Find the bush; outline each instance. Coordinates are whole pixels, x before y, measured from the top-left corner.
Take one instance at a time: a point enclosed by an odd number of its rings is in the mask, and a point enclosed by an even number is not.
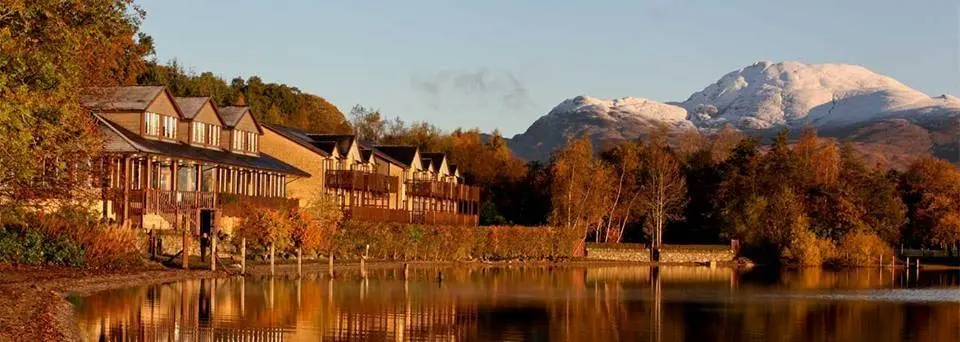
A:
[[[805,266],[820,266],[826,262],[835,258],[836,248],[832,242],[828,239],[818,238],[813,232],[803,229],[794,232],[789,243],[782,251],[782,263],[790,265]]]
[[[851,266],[874,265],[878,263],[881,255],[888,259],[893,256],[893,250],[876,234],[864,232],[855,232],[846,234],[841,237],[838,247],[839,250],[837,263],[844,265]]]
[[[0,230],[0,262],[14,264],[27,264],[38,265],[42,264],[77,267],[84,266],[96,268],[117,268],[142,264],[139,246],[139,240],[133,230],[107,226],[97,223],[95,214],[79,206],[64,206],[51,213],[23,213],[15,223],[8,224]]]
[[[435,226],[354,221],[350,220],[344,223],[338,232],[332,247],[337,258],[354,259],[358,258],[364,247],[369,245],[369,257],[384,260],[422,260],[445,261],[478,259],[487,260],[503,260],[512,259],[539,260],[561,258],[570,256],[579,237],[568,237],[559,230],[546,227],[495,226],[489,227]]]

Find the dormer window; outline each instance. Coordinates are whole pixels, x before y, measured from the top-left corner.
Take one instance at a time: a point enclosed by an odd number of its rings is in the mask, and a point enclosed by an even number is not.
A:
[[[219,146],[220,142],[220,126],[194,121],[192,129],[193,134],[191,142],[195,144],[214,146]]]
[[[151,112],[145,112],[144,119],[145,135],[160,137],[168,139],[176,139],[177,118],[174,117]]]
[[[233,150],[238,151],[252,153],[258,153],[258,141],[259,135],[256,133],[248,132],[244,131],[236,130],[233,135]]]
[[[192,129],[193,134],[192,141],[193,143],[202,144],[207,144],[206,137],[207,132],[205,123],[194,121]]]

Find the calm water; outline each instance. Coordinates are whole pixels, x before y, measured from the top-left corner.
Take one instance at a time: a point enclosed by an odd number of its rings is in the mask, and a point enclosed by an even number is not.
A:
[[[583,341],[960,341],[960,271],[912,272],[870,269],[836,272],[814,270],[773,272],[689,267],[604,267],[548,269],[544,268],[413,268],[410,281],[402,280],[400,270],[373,270],[365,282],[356,274],[344,274],[333,282],[317,275],[303,277],[256,277],[190,281],[109,291],[74,300],[80,333],[86,340],[297,341],[336,340]],[[436,280],[439,270],[445,275],[442,283]]]

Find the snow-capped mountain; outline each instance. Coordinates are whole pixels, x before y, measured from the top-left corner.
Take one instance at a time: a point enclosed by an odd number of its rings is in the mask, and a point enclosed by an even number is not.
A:
[[[597,148],[602,148],[611,143],[638,138],[655,125],[662,124],[673,130],[695,129],[694,124],[687,119],[688,113],[684,108],[641,98],[629,97],[611,100],[604,100],[583,96],[579,96],[563,101],[552,109],[548,114],[538,119],[522,134],[516,135],[511,141],[511,146],[517,154],[523,158],[538,160],[546,159],[555,148],[564,144],[569,139],[586,135],[590,137]]]
[[[717,126],[729,123],[744,129],[766,129],[783,126],[797,126],[810,125],[815,127],[830,126],[835,127],[888,117],[907,112],[911,114],[927,114],[943,109],[960,109],[960,102],[955,97],[945,96],[934,98],[906,86],[892,78],[875,73],[861,66],[846,64],[818,64],[810,65],[798,62],[759,62],[752,65],[724,75],[719,81],[692,95],[680,104],[690,112],[690,119],[696,121],[699,126]]]
[[[948,95],[932,97],[911,88],[890,77],[873,72],[861,66],[846,64],[806,64],[798,62],[759,62],[724,75],[718,81],[691,95],[685,102],[665,103],[633,97],[611,100],[604,100],[583,96],[565,100],[531,125],[526,132],[517,135],[509,142],[515,153],[524,159],[546,160],[552,151],[566,143],[567,139],[588,135],[599,149],[620,141],[639,137],[655,125],[663,124],[676,131],[684,129],[712,129],[728,124],[754,134],[766,135],[785,127],[797,130],[804,126],[814,126],[824,134],[870,144],[877,151],[903,140],[898,149],[914,153],[932,153],[951,159],[960,159],[960,98]],[[904,136],[895,130],[905,125],[914,128],[911,132],[929,136],[915,136],[910,139],[890,139],[885,136]],[[933,142],[920,146],[907,140]]]

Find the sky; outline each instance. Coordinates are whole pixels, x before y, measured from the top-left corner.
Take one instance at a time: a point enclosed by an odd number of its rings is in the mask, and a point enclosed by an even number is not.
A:
[[[565,99],[583,95],[601,98],[640,97],[661,101],[681,101],[730,72],[762,60],[860,64],[930,95],[960,94],[960,2],[953,0],[813,0],[795,1],[743,0],[707,1],[659,0],[637,1],[500,0],[392,1],[341,0],[227,1],[141,0],[135,2],[148,12],[140,30],[154,37],[158,58],[162,63],[175,59],[194,73],[210,71],[226,79],[259,75],[264,81],[284,83],[328,99],[346,114],[356,104],[379,109],[386,116],[408,121],[428,121],[444,129],[479,128],[486,133],[498,128],[505,137],[523,132],[530,124]]]

